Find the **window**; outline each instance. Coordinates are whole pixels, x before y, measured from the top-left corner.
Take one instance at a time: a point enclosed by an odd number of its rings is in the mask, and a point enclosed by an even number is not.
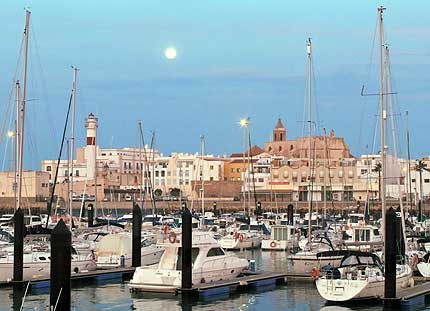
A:
[[[65,170],[64,175],[64,176],[68,176],[69,174],[68,170]]]
[[[231,168],[231,173],[234,173],[234,168]]]
[[[207,255],[207,257],[223,256],[224,254],[224,253],[222,249],[218,247],[219,248],[214,248],[210,249]]]
[[[279,146],[279,152],[283,151],[282,150],[282,146]]]
[[[237,168],[236,171],[238,173],[240,173],[240,168]]]
[[[212,177],[210,177],[210,181],[213,181],[215,179]]]
[[[155,174],[156,177],[159,177],[159,171],[156,171]]]
[[[258,178],[258,182],[262,183],[263,181],[264,183],[264,178]]]
[[[282,142],[283,138],[283,133],[280,133],[280,139]],[[281,147],[279,148],[281,149]],[[280,150],[280,151],[281,151],[282,150]]]
[[[161,177],[165,177],[165,171],[161,171]]]
[[[214,166],[212,164],[210,167],[210,170],[213,170],[214,168]]]
[[[80,175],[80,173],[78,169],[77,171],[76,169],[75,176],[79,177]]]
[[[429,183],[430,181],[430,179],[424,179],[424,183]]]
[[[52,170],[51,166],[47,166],[46,169],[46,171],[50,172]]]
[[[367,169],[361,169],[361,174],[367,174]]]
[[[411,182],[416,182],[416,179],[411,179]]]

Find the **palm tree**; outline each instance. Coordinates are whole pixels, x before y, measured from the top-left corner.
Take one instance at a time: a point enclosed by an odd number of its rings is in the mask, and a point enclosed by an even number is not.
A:
[[[424,200],[423,199],[423,181],[422,174],[424,170],[427,171],[429,171],[430,170],[426,168],[427,166],[428,165],[421,160],[417,160],[416,163],[415,167],[415,171],[419,172],[420,178],[420,201]]]
[[[373,169],[372,171],[378,173],[378,199],[380,202],[381,198],[381,178],[382,166],[381,162],[377,162],[377,163]]]

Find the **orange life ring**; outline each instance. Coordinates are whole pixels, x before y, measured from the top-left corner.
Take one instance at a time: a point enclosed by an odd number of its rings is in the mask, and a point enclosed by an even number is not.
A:
[[[244,235],[242,234],[240,234],[239,238],[240,242],[243,242],[244,238]]]
[[[274,241],[273,240],[270,244],[270,248],[271,246],[272,248],[276,247],[277,243]]]
[[[169,235],[169,242],[171,243],[175,243],[176,241],[176,233],[172,231]]]
[[[312,279],[316,280],[317,279],[319,278],[320,274],[320,270],[316,267],[314,267],[313,269],[312,267],[311,274]]]

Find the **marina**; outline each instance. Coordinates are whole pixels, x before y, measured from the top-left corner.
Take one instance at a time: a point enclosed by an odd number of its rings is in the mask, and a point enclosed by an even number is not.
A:
[[[398,65],[407,58],[420,59],[421,51],[407,56],[395,39],[405,37],[404,29],[396,27],[406,14],[380,5],[348,19],[357,28],[347,37],[358,53],[328,53],[328,44],[339,32],[314,32],[315,25],[297,26],[302,41],[282,49],[289,67],[277,60],[260,67],[266,56],[250,61],[243,52],[230,54],[231,67],[218,67],[216,56],[222,47],[233,49],[235,40],[217,46],[224,36],[218,16],[212,43],[206,31],[206,17],[219,14],[215,4],[211,14],[198,16],[198,26],[184,32],[191,20],[156,26],[168,8],[150,4],[152,10],[164,9],[147,24],[147,4],[134,4],[140,9],[122,16],[123,7],[113,3],[119,36],[102,45],[103,31],[114,34],[110,15],[88,15],[84,32],[80,26],[79,52],[65,54],[83,62],[70,67],[66,86],[61,72],[46,93],[56,93],[55,117],[44,111],[46,96],[38,97],[39,83],[45,84],[39,48],[58,66],[56,59],[64,54],[53,48],[47,53],[49,27],[42,27],[41,41],[35,30],[49,20],[43,13],[26,6],[20,16],[24,26],[10,87],[0,87],[0,97],[8,98],[0,109],[0,168],[0,310],[50,310],[237,310],[242,311],[265,310],[430,310],[430,161],[426,144],[410,138],[410,127],[415,139],[421,135],[416,126],[427,110],[416,111],[419,96],[398,95],[408,80],[397,85]],[[193,47],[198,41],[214,64],[181,46],[164,46],[160,59],[155,58],[167,29]],[[249,56],[261,47],[273,46],[274,24],[266,29],[265,44],[255,44],[273,16],[255,29],[254,21],[248,24],[254,32]],[[368,63],[358,64],[365,47],[362,31],[369,32],[369,16],[376,18]],[[338,87],[347,81],[356,87],[362,78],[361,91],[342,99],[342,105],[324,102],[353,91]],[[120,88],[123,96],[114,106],[100,105]],[[231,25],[228,32],[247,39],[245,28]],[[330,67],[346,61],[355,62],[334,75]],[[132,44],[126,39],[131,25],[139,31]],[[170,15],[175,22],[183,8],[174,3]],[[95,50],[104,52],[89,64],[81,55],[92,57]],[[88,51],[83,46],[94,46],[94,31],[99,33],[100,44]],[[403,102],[415,109],[411,124]],[[67,24],[64,12],[59,12],[58,28]],[[239,119],[236,104],[250,112]],[[355,106],[359,100],[363,111],[359,121]],[[176,107],[186,93],[186,103],[179,112]],[[38,154],[38,140],[44,140],[42,155]],[[226,131],[228,121],[236,126],[234,131]],[[84,18],[80,14],[72,13],[69,20]],[[228,83],[228,92],[219,92],[223,83]],[[305,101],[298,114],[297,98]],[[100,88],[102,93],[94,97],[91,90]],[[60,47],[76,29],[58,42]],[[274,110],[288,111],[288,119]],[[330,43],[330,50],[339,49],[339,44]],[[294,18],[307,19],[307,14],[297,14]],[[298,37],[295,32],[287,31],[291,38]],[[293,112],[302,118],[294,121]],[[108,4],[99,10],[109,11]],[[412,26],[409,32],[420,33]],[[99,75],[93,78],[90,68]],[[270,131],[268,120],[275,125]]]

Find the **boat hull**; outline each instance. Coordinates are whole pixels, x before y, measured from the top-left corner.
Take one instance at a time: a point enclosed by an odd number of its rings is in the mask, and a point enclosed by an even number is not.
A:
[[[384,296],[384,276],[379,276],[360,280],[341,279],[321,278],[316,281],[317,290],[324,300],[335,302],[343,302],[353,300],[357,300],[377,298]],[[403,273],[396,278],[396,287],[399,288],[409,287],[412,274],[410,267],[407,272]]]
[[[306,275],[310,275],[313,268],[320,268],[329,265],[332,267],[338,267],[343,257],[341,256],[337,256],[321,258],[317,258],[315,253],[307,252],[303,252],[303,253],[290,256],[288,259],[291,268],[291,272],[295,274]]]
[[[50,279],[50,261],[45,261],[43,262],[35,262],[27,263],[29,262],[23,264],[23,281],[29,281],[39,279]],[[97,267],[94,261],[89,259],[87,260],[73,260],[71,266],[71,273],[73,274],[81,272],[94,271]],[[0,283],[12,282],[13,276],[13,262],[9,262],[5,263],[0,263]]]

